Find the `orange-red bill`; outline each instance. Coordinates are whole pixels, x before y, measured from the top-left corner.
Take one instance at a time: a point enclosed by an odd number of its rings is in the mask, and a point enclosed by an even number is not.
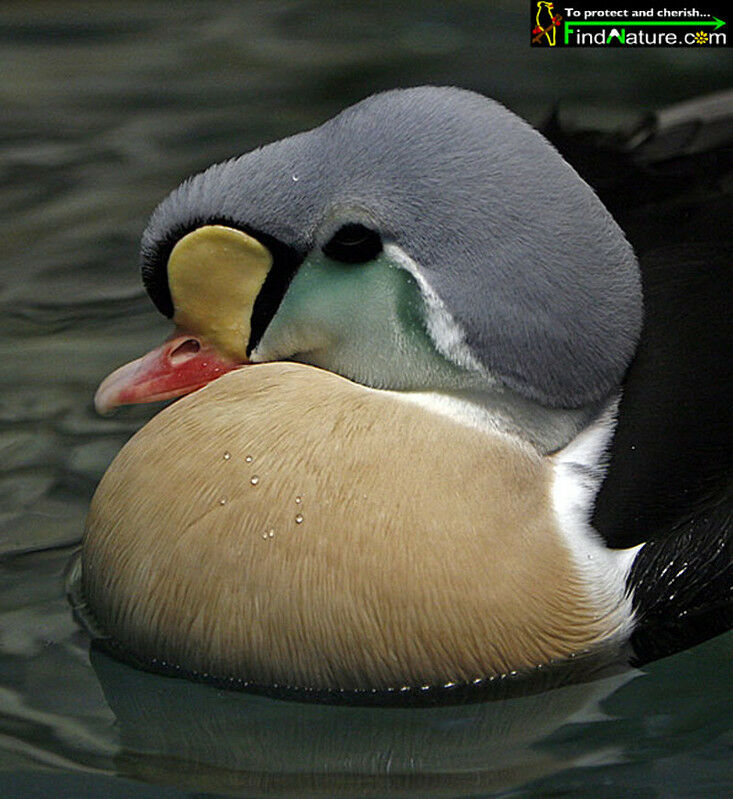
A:
[[[102,414],[108,413],[116,407],[127,404],[160,401],[184,395],[202,387],[213,380],[244,364],[225,358],[215,349],[195,336],[179,330],[161,346],[142,357],[115,370],[102,382],[96,392],[94,402],[96,410]]]

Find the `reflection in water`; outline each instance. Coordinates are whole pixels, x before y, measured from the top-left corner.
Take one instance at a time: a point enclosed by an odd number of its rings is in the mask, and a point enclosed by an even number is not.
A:
[[[285,702],[231,692],[219,692],[182,680],[163,680],[125,667],[104,655],[97,655],[91,661],[119,723],[122,745],[136,756],[124,755],[116,762],[123,773],[157,783],[182,785],[201,790],[305,796],[404,796],[454,796],[515,787],[574,765],[613,759],[613,751],[592,749],[563,758],[535,746],[564,724],[598,715],[597,702],[633,677],[631,673],[524,697],[476,704],[425,708],[368,708]]]

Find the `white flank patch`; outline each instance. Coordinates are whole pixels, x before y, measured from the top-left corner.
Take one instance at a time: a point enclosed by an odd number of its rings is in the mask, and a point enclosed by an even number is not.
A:
[[[606,409],[595,422],[580,433],[570,443],[551,458],[554,465],[553,502],[561,533],[582,577],[587,585],[589,596],[597,602],[599,611],[606,620],[609,637],[620,639],[627,637],[634,625],[631,597],[626,590],[626,581],[633,562],[642,545],[626,549],[609,549],[590,523],[595,500],[606,470],[606,453],[615,427],[618,397]]]

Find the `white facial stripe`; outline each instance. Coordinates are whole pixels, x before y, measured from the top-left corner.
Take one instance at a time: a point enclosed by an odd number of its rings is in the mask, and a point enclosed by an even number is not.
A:
[[[481,365],[470,350],[465,340],[465,333],[455,320],[422,274],[416,262],[396,244],[385,244],[384,252],[392,262],[409,273],[415,279],[424,300],[427,316],[428,332],[438,351],[455,364],[465,369],[479,373],[491,384],[495,385],[499,382]]]

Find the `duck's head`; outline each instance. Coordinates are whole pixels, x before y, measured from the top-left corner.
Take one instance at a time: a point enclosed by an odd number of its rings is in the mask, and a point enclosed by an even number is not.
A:
[[[141,254],[144,283],[156,307],[177,324],[176,334],[161,348],[109,376],[95,398],[101,411],[124,403],[168,398],[192,391],[232,368],[251,362],[286,360],[310,363],[370,387],[453,396],[488,410],[548,452],[568,442],[618,387],[637,343],[641,320],[641,294],[637,263],[626,238],[593,192],[540,134],[499,104],[465,90],[430,87],[391,91],[368,98],[319,127],[214,166],[184,182],[157,207],[143,236]]]

